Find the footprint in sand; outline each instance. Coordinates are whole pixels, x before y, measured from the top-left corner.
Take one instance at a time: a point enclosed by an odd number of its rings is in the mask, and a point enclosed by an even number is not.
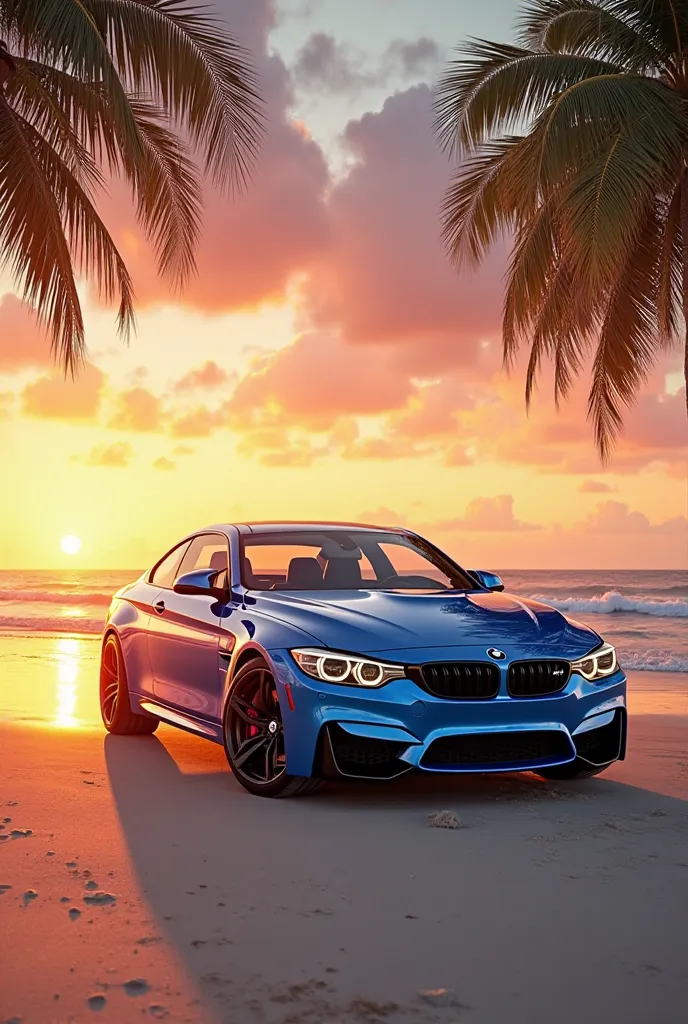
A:
[[[27,889],[23,894],[23,906],[26,907],[33,901],[38,898],[38,892],[32,889]]]
[[[94,995],[88,998],[87,1003],[89,1008],[94,1011],[100,1011],[104,1009],[107,1003],[106,997],[102,995]]]
[[[29,837],[33,835],[33,831],[30,829],[12,829],[9,834],[10,839],[17,839],[22,838]]]
[[[12,886],[8,884],[4,884],[0,885],[0,895],[2,895],[6,892],[12,889]]]
[[[128,996],[134,997],[146,994],[150,990],[150,986],[144,978],[136,978],[125,982],[122,987]]]
[[[68,915],[71,920],[77,920],[81,915],[81,911],[74,907],[73,907],[68,911]]]
[[[90,906],[103,906],[115,903],[117,898],[116,895],[101,891],[96,891],[89,895],[85,895],[83,899],[86,904]]]
[[[89,880],[84,884],[84,888],[88,890],[98,890],[98,883],[93,880]]]
[[[154,1018],[159,1019],[163,1019],[169,1016],[169,1011],[164,1007],[160,1005],[154,1004],[148,1007],[149,1014]]]

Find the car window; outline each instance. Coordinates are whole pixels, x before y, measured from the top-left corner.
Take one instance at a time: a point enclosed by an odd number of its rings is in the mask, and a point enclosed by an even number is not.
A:
[[[389,560],[397,577],[416,577],[420,583],[422,579],[434,580],[446,587],[451,587],[451,581],[445,573],[431,563],[422,552],[403,543],[380,543],[379,548]]]
[[[149,582],[159,587],[171,589],[176,578],[177,570],[185,553],[190,543],[186,541],[176,547],[161,559],[150,574]]]
[[[305,529],[292,532],[256,533],[242,538],[242,581],[248,589],[328,590],[381,588],[430,591],[445,589],[475,589],[476,584],[436,548],[413,535],[389,534],[376,531]]]
[[[218,534],[204,534],[196,537],[192,540],[178,568],[175,579],[187,573],[199,570],[208,569],[228,573],[228,565],[229,551],[227,538]]]

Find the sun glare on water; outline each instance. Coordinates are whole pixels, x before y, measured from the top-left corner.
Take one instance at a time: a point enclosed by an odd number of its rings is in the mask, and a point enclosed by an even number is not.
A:
[[[62,552],[67,555],[74,555],[78,554],[82,547],[82,543],[79,537],[72,535],[65,535],[60,542],[60,547]]]

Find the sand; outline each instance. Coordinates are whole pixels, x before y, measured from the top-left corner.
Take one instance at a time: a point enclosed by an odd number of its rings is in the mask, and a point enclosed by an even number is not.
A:
[[[144,1020],[326,1024],[418,1021],[475,1024],[673,1023],[685,1022],[688,991],[688,748],[687,679],[631,676],[632,716],[628,760],[600,778],[573,784],[544,784],[530,775],[405,779],[391,785],[330,786],[306,800],[271,801],[250,797],[231,778],[220,747],[163,726],[154,737],[110,738],[94,725],[95,659],[90,641],[60,653],[57,641],[0,640],[0,789],[0,890],[0,1023],[45,1024],[99,1020],[120,1024]]]

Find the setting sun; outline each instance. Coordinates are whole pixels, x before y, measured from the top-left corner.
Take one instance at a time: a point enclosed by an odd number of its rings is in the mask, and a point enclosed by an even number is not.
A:
[[[77,555],[81,549],[82,545],[81,539],[73,535],[65,535],[60,542],[60,547],[62,552],[67,555]]]

